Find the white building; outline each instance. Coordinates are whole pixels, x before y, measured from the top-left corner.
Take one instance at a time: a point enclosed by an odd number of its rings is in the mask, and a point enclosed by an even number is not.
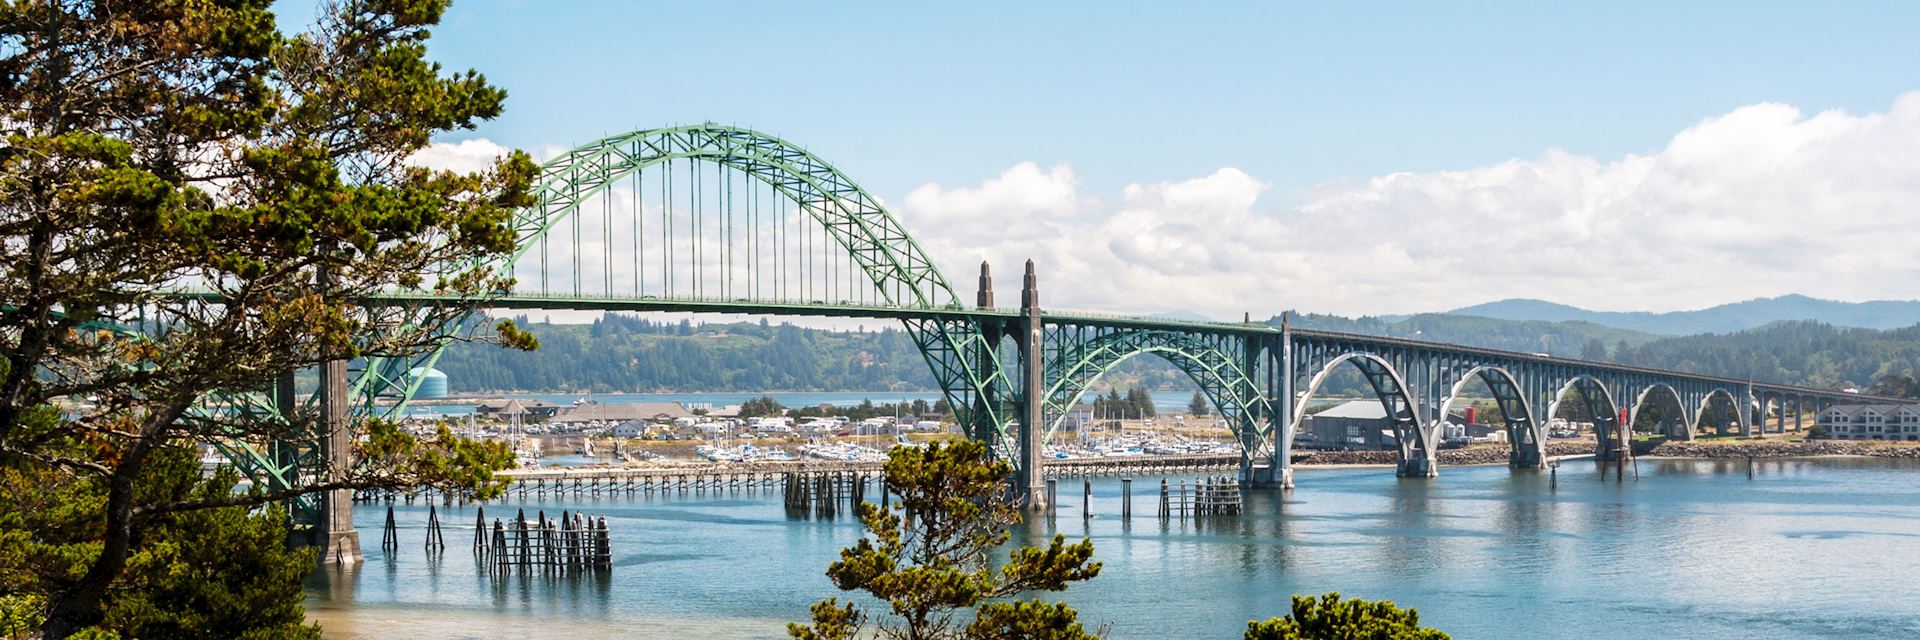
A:
[[[1082,431],[1093,424],[1095,417],[1093,403],[1079,403],[1064,415],[1061,425],[1069,431],[1078,432]]]
[[[635,419],[623,422],[613,427],[612,431],[612,435],[619,438],[637,438],[646,434],[649,426],[647,422]]]
[[[1842,404],[1829,407],[1818,415],[1816,424],[1826,428],[1829,437],[1837,439],[1862,440],[1887,440],[1920,441],[1920,403],[1907,404]]]

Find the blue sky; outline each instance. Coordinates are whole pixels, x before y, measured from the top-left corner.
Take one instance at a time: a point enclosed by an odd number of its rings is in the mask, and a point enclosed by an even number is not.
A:
[[[1821,279],[1726,285],[1778,239],[1716,234],[1718,193],[1656,191],[1631,159],[1656,157],[1655,178],[1698,168],[1666,153],[1686,132],[1760,104],[1790,105],[1792,113],[1738,119],[1710,137],[1730,149],[1753,137],[1805,142],[1802,134],[1869,128],[1920,82],[1920,3],[1625,2],[1327,3],[608,3],[463,0],[435,32],[431,53],[452,68],[476,68],[511,93],[507,114],[474,132],[448,136],[532,149],[561,147],[624,130],[709,120],[758,128],[809,147],[889,202],[922,235],[955,210],[954,195],[994,202],[992,194],[1066,185],[1065,201],[1007,214],[1074,238],[1096,237],[1115,261],[1130,263],[1156,251],[1207,254],[1187,274],[1152,266],[1139,277],[1202,278],[1208,270],[1289,269],[1259,291],[1167,303],[1217,315],[1292,307],[1347,313],[1425,311],[1504,297],[1537,297],[1595,308],[1667,310],[1796,292],[1839,298],[1916,297],[1888,287],[1810,287],[1889,266],[1883,259],[1821,265]],[[1406,236],[1252,265],[1202,235],[1129,253],[1125,244],[1141,234],[1178,240],[1183,227],[1230,223],[1242,214],[1275,224],[1276,241],[1318,231],[1313,213],[1384,196],[1368,184],[1404,172],[1442,185],[1404,186],[1439,200],[1341,215],[1465,238],[1494,225],[1533,219],[1586,242],[1515,257],[1514,268],[1470,278],[1432,277],[1464,266],[1418,246],[1435,238]],[[1860,201],[1876,201],[1919,172],[1899,150],[1831,149],[1823,137],[1776,166],[1720,167],[1721,187],[1789,181],[1818,185],[1852,156],[1899,174],[1864,191]],[[1591,291],[1588,282],[1618,269],[1555,267],[1538,279],[1512,273],[1577,261],[1587,253],[1635,254],[1658,274],[1695,276],[1678,290],[1628,282]],[[1356,254],[1418,290],[1399,296],[1313,265]],[[1223,208],[1177,212],[1152,196],[1180,187],[1230,189],[1243,184],[1253,199],[1222,195]],[[1669,238],[1627,228],[1634,215],[1706,215],[1672,222]],[[1497,185],[1446,176],[1484,170],[1497,181],[1513,179],[1496,169],[1517,159],[1531,183]],[[955,263],[1067,249],[1011,245],[953,258]],[[1447,203],[1525,191],[1525,196],[1448,214]],[[1799,126],[1837,109],[1858,127]],[[1538,177],[1558,172],[1586,183],[1572,190]],[[283,1],[285,21],[302,21],[305,6]],[[1681,253],[1711,255],[1692,263],[1659,263]],[[1861,135],[1905,141],[1905,128]],[[1129,225],[1115,225],[1143,206],[1155,211]],[[1512,237],[1530,247],[1559,236]],[[1802,208],[1779,212],[1783,224],[1809,212]],[[1639,193],[1623,206],[1605,194]],[[1896,270],[1920,276],[1920,265],[1902,262]],[[1436,225],[1397,222],[1440,215]],[[1898,206],[1877,215],[1914,217]],[[1091,292],[1083,306],[1107,306]]]
[[[901,193],[924,182],[975,182],[1019,161],[1072,162],[1087,185],[1099,189],[1138,180],[1176,179],[1234,165],[1288,190],[1336,179],[1470,166],[1535,155],[1550,147],[1603,157],[1656,149],[1674,130],[1745,104],[1776,101],[1816,110],[1872,111],[1920,84],[1920,3],[1492,2],[1405,4],[1386,11],[1356,3],[1215,3],[1197,11],[1190,3],[749,3],[505,2],[465,0],[457,3],[433,40],[433,54],[450,66],[478,68],[512,93],[508,114],[478,132],[501,143],[530,147],[578,142],[629,128],[712,120],[756,127],[807,145],[882,193]]]

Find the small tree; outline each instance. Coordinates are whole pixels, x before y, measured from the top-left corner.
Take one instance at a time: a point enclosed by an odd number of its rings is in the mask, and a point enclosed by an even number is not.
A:
[[[1156,416],[1156,410],[1149,392],[1145,388],[1136,387],[1129,389],[1126,395],[1125,402],[1129,408],[1129,413],[1145,418]]]
[[[1441,631],[1420,626],[1416,609],[1399,609],[1390,601],[1342,600],[1338,593],[1328,593],[1317,597],[1293,595],[1290,615],[1263,621],[1249,621],[1245,640],[1450,640],[1450,636]]]
[[[1046,548],[1016,547],[997,570],[989,563],[992,552],[1009,540],[1008,528],[1020,521],[1019,512],[1008,497],[1004,480],[1012,469],[1006,462],[989,460],[986,445],[968,440],[922,447],[899,447],[891,450],[884,468],[887,488],[900,498],[890,509],[863,502],[858,515],[869,536],[841,552],[841,559],[831,564],[826,573],[840,590],[863,591],[891,606],[891,616],[878,632],[881,637],[920,639],[945,638],[1038,638],[1076,640],[1096,637],[1083,630],[1075,611],[1066,605],[1035,600],[1003,601],[1023,592],[1064,590],[1070,583],[1095,578],[1102,565],[1089,561],[1094,549],[1089,540],[1070,545],[1058,534]],[[858,636],[869,615],[852,603],[830,598],[813,605],[810,625],[790,623],[790,636],[805,640],[840,640]],[[973,620],[960,627],[955,614],[973,608]]]
[[[739,415],[743,418],[774,416],[780,416],[785,410],[784,406],[770,396],[761,396],[756,398],[752,398],[742,403]]]
[[[1210,406],[1206,398],[1200,391],[1196,390],[1193,394],[1188,405],[1188,413],[1193,416],[1200,417],[1205,417],[1209,415],[1210,411]]]

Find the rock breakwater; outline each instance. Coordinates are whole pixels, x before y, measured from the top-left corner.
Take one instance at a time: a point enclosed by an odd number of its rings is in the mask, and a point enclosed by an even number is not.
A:
[[[1859,456],[1905,458],[1920,458],[1920,443],[1817,440],[1796,442],[1763,440],[1694,441],[1635,441],[1635,455],[1644,457],[1723,458],[1766,457]],[[1396,463],[1397,452],[1392,451],[1297,451],[1293,457],[1294,464],[1305,466],[1344,465],[1391,465]],[[1509,448],[1504,445],[1477,445],[1468,448],[1440,450],[1436,455],[1441,465],[1503,464],[1509,460]],[[1549,443],[1547,454],[1552,457],[1594,453],[1595,445],[1592,441],[1560,441]]]

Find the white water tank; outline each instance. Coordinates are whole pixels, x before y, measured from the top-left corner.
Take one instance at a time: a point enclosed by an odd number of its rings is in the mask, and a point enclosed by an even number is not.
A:
[[[413,397],[417,399],[440,398],[447,397],[449,390],[448,376],[437,369],[417,367],[408,371],[409,379],[418,381],[417,389]]]

